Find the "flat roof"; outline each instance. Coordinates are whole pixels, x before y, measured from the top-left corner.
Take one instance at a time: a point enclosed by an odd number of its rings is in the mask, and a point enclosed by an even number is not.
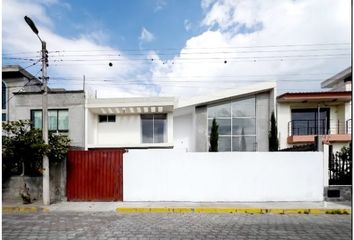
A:
[[[48,89],[48,94],[66,94],[71,93],[69,94],[76,93],[84,93],[84,91],[82,90],[60,90],[60,91],[53,89],[55,90]],[[42,94],[42,92],[40,91],[32,91],[30,92],[14,92],[13,94],[19,95],[23,95],[38,94]]]
[[[327,91],[323,92],[291,92],[285,93],[277,97],[277,102],[281,103],[292,102],[312,102],[335,101],[339,101],[346,102],[351,100],[352,98],[352,92],[350,91],[340,91],[336,92],[332,91]]]
[[[34,80],[40,82],[37,78],[23,68],[19,65],[3,65],[2,68],[2,77],[3,79],[21,77],[26,77],[27,79]]]

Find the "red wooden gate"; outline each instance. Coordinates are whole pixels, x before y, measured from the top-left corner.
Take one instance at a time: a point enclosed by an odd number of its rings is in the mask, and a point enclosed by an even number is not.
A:
[[[123,201],[123,156],[124,150],[95,150],[93,151],[69,151],[67,161],[67,197],[68,201]]]

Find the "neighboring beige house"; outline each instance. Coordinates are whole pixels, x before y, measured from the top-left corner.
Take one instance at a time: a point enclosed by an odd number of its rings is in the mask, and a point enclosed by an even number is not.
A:
[[[302,144],[313,143],[316,135],[322,135],[322,140],[331,144],[334,151],[339,151],[343,146],[348,145],[351,141],[351,128],[352,124],[351,115],[351,102],[352,98],[351,85],[351,81],[352,77],[351,69],[350,67],[321,83],[321,88],[332,88],[328,91],[318,92],[311,92],[285,93],[277,97],[277,112],[280,149]]]
[[[18,65],[4,65],[2,68],[2,121],[31,120],[33,128],[42,128],[42,94],[41,89],[42,83],[34,76]],[[71,90],[48,88],[48,119],[49,131],[68,135],[71,140],[71,146],[78,148],[84,148],[85,129],[84,126],[84,111],[85,95],[83,90],[72,91]]]

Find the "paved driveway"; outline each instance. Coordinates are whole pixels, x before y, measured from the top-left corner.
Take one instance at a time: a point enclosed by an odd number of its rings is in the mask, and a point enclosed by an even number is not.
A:
[[[258,215],[228,214],[176,214],[160,214],[156,213],[138,214],[119,214],[110,212],[102,213],[70,213],[58,212],[54,213],[29,213],[15,214],[3,213],[3,226],[2,231],[3,239],[252,239],[315,239],[351,239],[351,215],[274,215],[270,214]]]

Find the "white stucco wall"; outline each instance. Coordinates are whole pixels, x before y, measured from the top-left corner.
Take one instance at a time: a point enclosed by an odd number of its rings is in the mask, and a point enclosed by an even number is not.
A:
[[[143,144],[142,141],[141,118],[139,114],[116,115],[116,122],[98,122],[98,114],[92,112],[88,109],[87,119],[88,139],[88,148],[105,147],[111,148],[112,147],[150,147],[156,146],[167,147],[173,145],[173,117],[172,113],[167,113],[167,142],[159,144],[160,143],[152,144]]]
[[[141,128],[140,115],[116,115],[116,122],[97,122],[97,144],[116,144],[120,145],[124,144],[141,143]]]
[[[291,120],[291,110],[289,104],[283,103],[278,103],[277,108],[277,124],[278,128],[279,144],[279,148],[282,149],[289,147],[288,143],[287,145],[288,129],[288,124]]]
[[[173,128],[174,134],[174,148],[177,149],[183,149],[187,151],[194,151],[194,130],[193,113],[188,113],[186,114],[174,117],[174,124]]]
[[[323,159],[322,153],[316,152],[252,152],[192,153],[179,150],[131,150],[124,155],[123,174],[123,201],[130,201],[260,201],[323,201]]]

